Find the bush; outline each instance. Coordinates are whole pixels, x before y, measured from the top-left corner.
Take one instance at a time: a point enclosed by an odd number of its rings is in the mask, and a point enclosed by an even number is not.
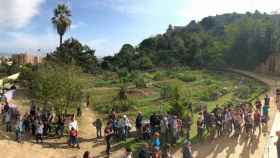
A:
[[[239,98],[242,99],[248,99],[249,98],[252,91],[248,86],[241,86],[237,88],[236,88],[234,92],[234,95]]]
[[[95,86],[98,87],[109,86],[117,82],[113,81],[114,80],[96,80],[95,82]]]
[[[216,85],[212,85],[208,87],[203,91],[196,96],[198,96],[200,100],[205,101],[214,101],[218,99],[218,97],[222,96],[222,94],[221,94],[219,89],[221,89]]]
[[[133,107],[136,107],[136,103],[128,100],[115,100],[115,101],[104,103],[96,105],[95,106],[95,110],[102,113],[106,113],[107,114],[111,112],[113,108],[116,112],[120,113],[121,112],[126,112],[130,110],[134,110],[135,108]]]
[[[161,85],[160,95],[162,99],[169,99],[173,98],[175,99],[179,99],[180,95],[179,97],[179,88],[177,86],[173,87],[170,85],[163,85],[162,87]]]
[[[197,79],[196,76],[188,74],[183,74],[181,73],[177,75],[177,78],[185,82],[192,82],[196,80]]]
[[[146,82],[144,78],[139,78],[135,80],[135,84],[137,88],[146,88],[147,87]]]
[[[154,81],[158,81],[163,79],[163,74],[160,72],[156,72],[154,75],[153,79]]]
[[[190,111],[189,110],[186,106],[186,102],[185,102],[178,100],[174,100],[169,103],[170,105],[170,109],[169,107],[168,113],[172,115],[176,115],[180,118],[182,118],[186,116]]]

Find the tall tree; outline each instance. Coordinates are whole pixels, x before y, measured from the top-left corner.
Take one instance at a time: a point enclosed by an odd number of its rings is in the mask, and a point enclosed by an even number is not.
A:
[[[77,40],[73,38],[69,38],[71,39],[68,39],[58,48],[51,54],[51,57],[55,59],[56,61],[65,63],[66,64],[73,64],[82,68],[83,70],[84,71],[90,73],[94,72],[95,68],[97,64],[97,59],[95,55],[95,50],[92,49],[86,45],[84,45]]]
[[[54,10],[54,17],[52,17],[51,21],[57,31],[58,34],[60,38],[60,47],[62,44],[63,40],[63,36],[67,30],[69,27],[70,29],[71,22],[70,15],[71,17],[71,12],[67,5],[65,4],[58,4],[58,5]]]

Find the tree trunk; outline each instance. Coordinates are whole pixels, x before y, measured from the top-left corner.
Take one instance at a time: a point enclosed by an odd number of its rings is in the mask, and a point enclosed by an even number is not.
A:
[[[61,48],[63,37],[63,35],[59,35],[60,37],[60,45],[59,45]]]

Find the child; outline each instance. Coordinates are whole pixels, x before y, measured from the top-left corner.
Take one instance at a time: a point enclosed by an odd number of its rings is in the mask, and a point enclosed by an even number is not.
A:
[[[156,131],[154,135],[154,139],[152,143],[152,144],[155,149],[160,150],[160,144],[161,146],[160,142],[160,139],[159,138],[160,134],[157,132]]]
[[[76,145],[77,145],[77,148],[81,148],[79,147],[78,138],[78,134],[77,130],[73,127],[72,127],[69,133],[70,137],[70,146],[73,147]]]
[[[42,122],[39,121],[36,131],[36,142],[38,143],[40,139],[41,143],[43,143],[43,132],[44,124],[43,126]]]

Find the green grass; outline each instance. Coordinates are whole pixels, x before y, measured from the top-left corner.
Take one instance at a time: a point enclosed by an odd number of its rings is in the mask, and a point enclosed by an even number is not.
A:
[[[217,105],[223,106],[224,105],[235,100],[244,101],[252,101],[259,97],[267,88],[266,86],[259,82],[249,78],[233,73],[202,70],[179,69],[169,71],[165,70],[153,72],[141,72],[144,79],[148,81],[148,87],[143,89],[137,89],[133,82],[127,83],[131,92],[128,94],[128,98],[132,104],[133,108],[129,109],[125,113],[133,119],[139,110],[143,113],[145,118],[147,118],[154,112],[167,112],[170,107],[168,98],[164,100],[160,99],[160,88],[164,85],[170,85],[174,87],[179,87],[180,98],[192,102],[194,107],[195,106],[202,102],[207,105],[207,106],[210,111]],[[119,81],[112,81],[113,78],[107,77],[110,76],[107,72],[106,77],[108,80],[104,79],[105,77],[99,76],[95,78],[86,91],[92,96],[93,109],[100,112],[110,111],[112,107],[108,105],[118,93],[121,84],[115,84]],[[235,95],[235,92],[241,79],[244,81],[243,86],[251,90],[247,98],[242,99]],[[198,116],[194,113],[193,124],[191,131],[191,138],[195,141],[196,129],[195,123]],[[217,91],[220,96],[211,98],[209,95],[215,95]],[[101,81],[105,86],[99,86]],[[117,80],[115,76],[113,75],[115,80]]]

